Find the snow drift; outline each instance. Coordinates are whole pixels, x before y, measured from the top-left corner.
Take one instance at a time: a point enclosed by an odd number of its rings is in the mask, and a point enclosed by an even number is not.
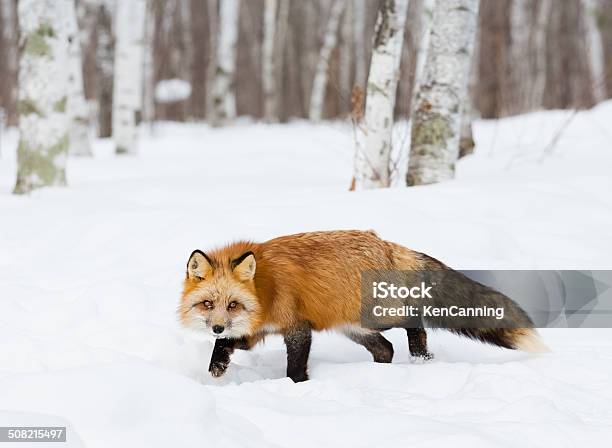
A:
[[[315,334],[310,365],[311,381],[297,385],[284,377],[285,355],[281,339],[271,338],[251,352],[237,352],[226,376],[216,381],[206,373],[213,342],[181,331],[174,315],[186,259],[194,248],[206,249],[239,238],[264,239],[293,232],[345,228],[374,229],[383,237],[431,255],[458,269],[611,269],[612,182],[609,123],[612,118],[612,103],[577,115],[550,155],[542,156],[543,149],[568,116],[566,112],[540,113],[476,125],[477,154],[460,162],[456,180],[434,186],[348,193],[352,167],[351,130],[342,124],[239,125],[217,130],[201,125],[158,124],[154,137],[144,136],[139,157],[115,157],[109,140],[95,141],[93,160],[72,159],[68,167],[69,188],[40,190],[28,197],[11,196],[15,169],[16,132],[3,134],[0,175],[0,405],[2,425],[22,415],[24,424],[37,424],[36,413],[68,423],[88,447],[291,446],[431,446],[604,446],[612,435],[612,333],[608,330],[544,330],[541,335],[554,352],[539,357],[490,347],[440,332],[429,338],[435,361],[416,365],[409,359],[405,332],[395,329],[388,334],[396,349],[393,365],[373,364],[366,350],[335,334]]]

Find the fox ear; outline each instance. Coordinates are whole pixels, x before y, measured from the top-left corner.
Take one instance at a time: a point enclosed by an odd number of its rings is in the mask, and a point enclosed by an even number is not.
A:
[[[242,281],[252,280],[255,274],[256,266],[256,261],[253,253],[249,251],[244,254],[238,258],[232,261],[232,269]]]
[[[194,280],[202,280],[212,269],[210,261],[206,255],[200,250],[195,250],[191,255],[188,261],[187,266],[187,278]]]

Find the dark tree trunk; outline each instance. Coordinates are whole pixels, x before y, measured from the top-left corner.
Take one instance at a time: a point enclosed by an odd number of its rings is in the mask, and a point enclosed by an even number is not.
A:
[[[98,14],[98,34],[97,43],[99,71],[98,110],[98,136],[102,138],[108,138],[112,136],[112,118],[113,88],[114,46],[115,44],[112,32],[112,14],[103,4],[99,7]]]

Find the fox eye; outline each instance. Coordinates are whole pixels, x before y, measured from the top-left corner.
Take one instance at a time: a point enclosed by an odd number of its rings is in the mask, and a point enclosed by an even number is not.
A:
[[[237,303],[236,301],[232,301],[228,306],[228,310],[231,310],[236,308],[238,304]]]
[[[211,301],[210,300],[206,300],[201,303],[203,304],[205,308],[210,309],[212,309],[213,305]]]

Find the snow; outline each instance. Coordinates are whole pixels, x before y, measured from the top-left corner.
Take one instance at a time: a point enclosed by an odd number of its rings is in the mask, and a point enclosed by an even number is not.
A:
[[[155,98],[158,103],[171,103],[181,101],[187,99],[191,94],[192,89],[190,83],[184,80],[174,78],[172,79],[162,80],[158,82],[155,88]]]
[[[308,383],[294,384],[284,376],[285,354],[281,338],[271,338],[251,352],[236,351],[226,376],[216,380],[207,374],[213,340],[181,330],[175,314],[187,257],[195,247],[204,249],[240,238],[264,239],[299,231],[346,228],[374,229],[382,236],[427,253],[459,269],[611,269],[612,225],[611,131],[612,102],[576,115],[550,155],[542,157],[544,147],[568,118],[568,112],[547,112],[476,124],[477,153],[459,163],[456,180],[432,186],[348,193],[352,171],[352,130],[342,123],[270,125],[242,122],[232,127],[214,129],[199,124],[158,124],[152,134],[143,126],[139,156],[116,157],[111,140],[94,141],[94,159],[69,159],[67,188],[42,189],[26,197],[13,196],[17,134],[12,128],[2,134],[0,173],[0,423],[69,425],[69,446],[108,447],[233,447],[442,446],[605,446],[612,435],[612,333],[609,329],[542,329],[543,338],[554,352],[539,357],[486,346],[442,332],[431,333],[430,344],[435,360],[422,364],[410,360],[404,331],[387,332],[396,349],[393,365],[374,364],[365,349],[336,334],[315,334]]]

